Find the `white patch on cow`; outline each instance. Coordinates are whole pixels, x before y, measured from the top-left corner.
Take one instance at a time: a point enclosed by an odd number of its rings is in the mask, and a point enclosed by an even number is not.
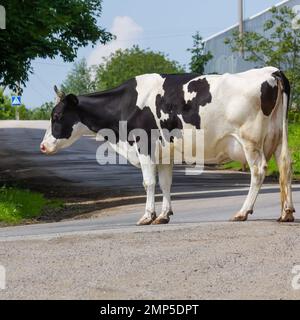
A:
[[[195,78],[190,81],[183,86],[184,96],[185,102],[191,101],[192,100],[196,97],[197,93],[198,92],[192,91],[194,92],[189,92],[188,89],[189,83],[193,81],[196,81],[202,77],[198,77],[196,78]]]
[[[184,122],[186,121],[183,120],[183,116],[180,114],[177,115],[180,120],[181,120],[183,127],[185,127],[185,125],[190,125]]]
[[[170,119],[169,118],[169,114],[164,113],[162,110],[160,111],[161,115],[160,120],[163,121]]]
[[[267,81],[269,85],[273,88],[276,86],[277,86],[277,80],[273,77],[272,77],[267,80]]]
[[[164,79],[158,74],[144,74],[146,75],[138,76],[135,78],[137,83],[136,90],[138,94],[137,101],[136,105],[141,109],[142,109],[146,106],[150,108],[154,115],[155,113],[156,115],[156,96],[159,94],[163,96],[164,94],[163,85]]]

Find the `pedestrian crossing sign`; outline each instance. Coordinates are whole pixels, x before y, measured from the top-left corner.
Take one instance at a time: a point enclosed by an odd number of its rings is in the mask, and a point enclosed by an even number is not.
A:
[[[12,96],[11,98],[11,102],[12,106],[16,106],[21,105],[21,96]]]

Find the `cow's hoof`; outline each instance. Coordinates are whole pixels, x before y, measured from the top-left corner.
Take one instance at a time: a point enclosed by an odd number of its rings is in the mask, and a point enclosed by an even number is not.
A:
[[[151,223],[155,225],[164,224],[168,224],[170,220],[170,216],[174,214],[173,213],[171,210],[167,213],[162,213]]]
[[[153,223],[156,219],[156,215],[154,212],[152,215],[151,213],[151,218],[149,217],[143,217],[138,221],[136,225],[139,226],[145,225],[149,225]]]
[[[293,209],[288,209],[284,211],[281,216],[277,221],[280,222],[294,222],[295,220],[293,213],[296,211]]]
[[[152,224],[155,225],[164,224],[168,224],[170,220],[170,218],[168,217],[159,217],[153,221]]]
[[[246,213],[238,212],[235,216],[230,219],[230,221],[235,222],[240,222],[247,221],[248,217],[248,215],[253,213],[253,211],[247,211]]]

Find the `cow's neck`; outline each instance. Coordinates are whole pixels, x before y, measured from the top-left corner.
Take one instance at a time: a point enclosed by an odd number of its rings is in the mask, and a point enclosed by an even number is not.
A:
[[[82,123],[86,126],[92,131],[96,133],[102,129],[111,129],[118,132],[119,124],[120,119],[121,121],[120,102],[119,104],[121,92],[113,94],[109,90],[108,92],[98,93],[82,96],[78,96],[79,103],[78,107],[79,111],[79,115]]]

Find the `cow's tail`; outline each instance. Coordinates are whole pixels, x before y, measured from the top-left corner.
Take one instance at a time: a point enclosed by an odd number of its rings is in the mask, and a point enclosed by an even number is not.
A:
[[[277,79],[279,83],[279,86],[282,98],[282,109],[283,113],[282,122],[283,120],[282,129],[282,141],[281,158],[285,158],[289,155],[288,142],[288,114],[290,99],[290,95],[291,89],[289,81],[285,75],[282,71],[278,71],[273,74]]]
[[[282,71],[274,72],[274,76],[277,78],[281,95],[282,107],[282,137],[281,144],[279,144],[278,148],[281,147],[281,150],[277,150],[278,163],[280,176],[280,182],[282,202],[282,207],[285,201],[285,200],[291,192],[287,190],[291,187],[292,169],[290,152],[288,146],[288,114],[290,99],[290,94],[291,90],[289,81],[285,75]]]

